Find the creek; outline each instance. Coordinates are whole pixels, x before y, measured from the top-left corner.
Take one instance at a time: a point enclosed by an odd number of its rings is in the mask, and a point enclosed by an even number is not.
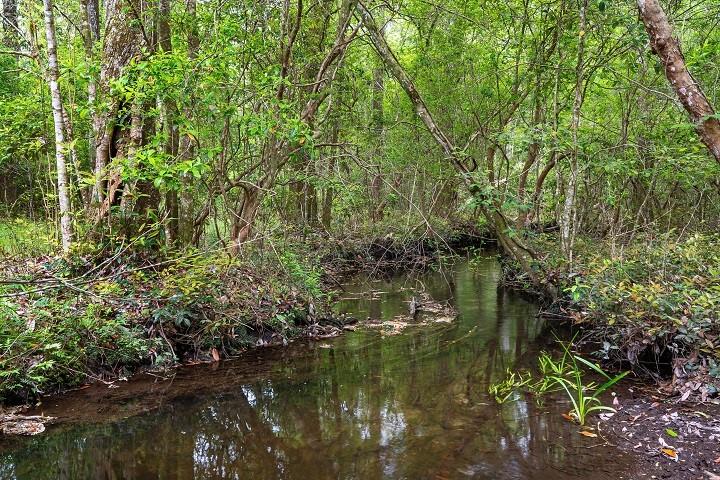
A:
[[[362,327],[336,338],[295,342],[286,347],[257,348],[236,360],[180,368],[165,379],[147,373],[109,387],[101,384],[63,396],[46,399],[37,410],[59,421],[37,437],[0,439],[0,479],[54,480],[59,479],[456,479],[616,479],[633,477],[630,462],[596,439],[583,437],[560,413],[570,409],[564,398],[548,398],[541,407],[523,395],[499,405],[487,394],[488,383],[503,377],[507,368],[532,367],[540,350],[551,348],[552,340],[535,304],[510,291],[498,287],[501,269],[493,256],[469,264],[465,260],[438,271],[398,275],[380,281],[364,275],[347,284],[338,309],[364,319],[389,320],[408,312],[408,302],[424,291],[438,302],[450,301],[460,314],[456,320],[407,327],[398,332]]]

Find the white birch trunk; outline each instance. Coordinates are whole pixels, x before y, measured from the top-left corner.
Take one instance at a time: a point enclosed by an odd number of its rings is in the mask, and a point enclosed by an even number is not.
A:
[[[66,143],[62,101],[59,86],[59,73],[54,18],[52,0],[44,0],[44,15],[48,57],[48,66],[47,77],[51,94],[55,136],[57,179],[57,186],[60,217],[60,229],[63,252],[68,253],[72,242],[73,233],[68,186],[68,178],[65,154],[65,147]]]

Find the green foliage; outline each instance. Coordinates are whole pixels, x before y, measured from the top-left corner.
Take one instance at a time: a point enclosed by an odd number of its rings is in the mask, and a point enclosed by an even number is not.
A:
[[[156,342],[144,337],[143,331],[123,318],[111,316],[105,307],[91,304],[82,312],[74,308],[73,302],[50,297],[39,297],[31,305],[23,307],[6,299],[0,299],[0,360],[0,401],[32,398],[61,386],[71,386],[84,381],[87,377],[106,372],[121,373],[143,362]]]
[[[318,297],[322,295],[321,280],[321,271],[315,266],[311,266],[300,260],[298,256],[291,251],[287,250],[280,253],[279,260],[282,267],[287,273],[292,283],[301,288],[310,295],[314,297]]]
[[[720,359],[720,345],[716,345],[713,339],[719,335],[720,276],[720,236],[695,234],[680,242],[668,239],[659,239],[649,246],[642,243],[628,247],[623,256],[613,260],[608,258],[603,250],[588,254],[581,250],[578,256],[583,264],[579,269],[582,274],[574,278],[571,285],[564,288],[585,312],[584,319],[605,324],[610,328],[606,339],[613,345],[627,347],[637,355],[639,345],[655,345],[670,348],[677,356],[691,356],[694,352]],[[630,356],[631,362],[637,358]]]
[[[606,411],[615,412],[613,408],[602,404],[600,396],[629,373],[627,371],[611,377],[597,365],[577,355],[572,355],[569,351],[569,344],[562,345],[572,364],[569,375],[551,377],[564,390],[573,407],[570,414],[581,425],[585,425],[588,415],[594,412]],[[606,380],[599,387],[593,382],[588,383],[580,365],[590,367],[591,371],[600,375]]]
[[[531,382],[532,378],[530,372],[514,372],[508,369],[506,373],[506,377],[502,380],[490,384],[488,388],[488,393],[493,396],[498,403],[504,403],[519,389],[527,385]]]
[[[23,218],[5,219],[0,218],[0,257],[4,256],[19,257],[29,257],[45,255],[52,253],[56,250],[57,246],[55,239],[55,230],[52,224],[45,222],[39,222],[28,220]]]

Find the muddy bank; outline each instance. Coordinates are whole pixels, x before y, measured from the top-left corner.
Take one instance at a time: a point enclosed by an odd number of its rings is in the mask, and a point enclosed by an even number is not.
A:
[[[639,478],[649,478],[687,480],[717,480],[720,476],[720,420],[718,416],[720,402],[714,401],[704,404],[684,404],[653,393],[652,387],[639,384],[626,390],[619,395],[615,407],[618,412],[600,423],[600,427],[606,440],[621,451],[634,457],[639,468]]]

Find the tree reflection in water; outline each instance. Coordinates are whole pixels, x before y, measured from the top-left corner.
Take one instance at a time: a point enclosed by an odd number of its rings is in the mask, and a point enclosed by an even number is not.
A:
[[[507,368],[532,364],[537,350],[536,342],[543,329],[534,305],[498,287],[499,266],[490,258],[476,271],[461,263],[449,272],[399,277],[379,283],[358,282],[348,288],[350,297],[371,287],[386,293],[343,302],[341,310],[388,319],[407,310],[406,302],[420,283],[437,299],[452,299],[462,315],[454,324],[406,329],[401,335],[383,336],[377,331],[357,331],[325,344],[303,348],[303,355],[288,355],[259,367],[257,376],[232,381],[233,366],[205,374],[207,389],[199,393],[169,395],[170,400],[150,412],[109,423],[59,426],[40,437],[14,442],[0,452],[0,479],[275,479],[484,478],[501,479],[624,478],[617,472],[628,471],[619,461],[610,462],[557,413],[567,406],[551,400],[543,410],[524,397],[497,407],[486,393],[488,383],[501,377]]]

